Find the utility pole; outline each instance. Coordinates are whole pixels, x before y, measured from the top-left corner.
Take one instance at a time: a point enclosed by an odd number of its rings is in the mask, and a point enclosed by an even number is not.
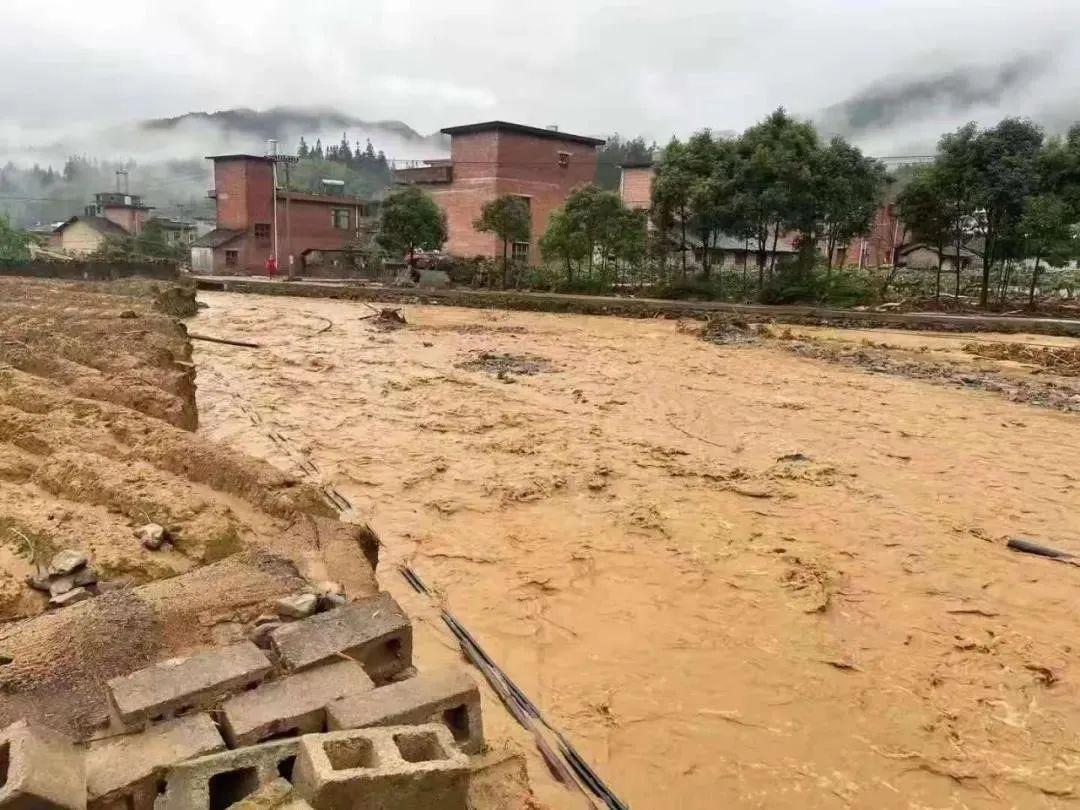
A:
[[[272,210],[273,222],[272,226],[273,234],[273,251],[272,253],[275,266],[277,266],[278,260],[278,238],[277,205],[277,141],[271,138],[268,142],[270,147],[272,168]]]
[[[287,267],[287,279],[291,282],[294,278],[294,274],[293,265],[294,259],[291,238],[290,200],[291,181],[290,183],[290,162],[284,163],[286,179],[285,210],[286,245],[288,266]]]

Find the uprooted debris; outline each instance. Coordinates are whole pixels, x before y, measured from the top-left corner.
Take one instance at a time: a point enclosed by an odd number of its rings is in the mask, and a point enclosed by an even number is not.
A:
[[[533,375],[551,370],[550,363],[542,357],[526,354],[517,355],[513,354],[482,352],[471,359],[457,363],[455,367],[465,370],[486,372],[494,375],[500,379],[506,380],[509,375]]]
[[[759,342],[762,337],[772,337],[770,328],[767,324],[757,323],[749,323],[744,319],[739,317],[726,315],[712,316],[700,330],[701,337],[711,342],[719,344],[751,344]]]
[[[1000,360],[1010,360],[1037,366],[1063,376],[1080,376],[1080,346],[1062,346],[1032,345],[1021,343],[991,342],[972,342],[964,345],[964,351],[979,357]]]
[[[392,308],[386,307],[378,309],[369,305],[367,306],[373,310],[372,314],[360,318],[359,320],[366,321],[370,320],[376,328],[385,331],[390,331],[400,329],[408,324],[400,308]]]

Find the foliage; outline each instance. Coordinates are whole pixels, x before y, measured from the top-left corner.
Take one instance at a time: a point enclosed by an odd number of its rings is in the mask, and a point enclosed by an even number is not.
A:
[[[7,261],[24,261],[30,258],[27,242],[27,235],[20,230],[13,227],[6,216],[0,215],[0,260]]]
[[[920,167],[919,171],[914,175],[899,194],[897,200],[900,214],[907,228],[916,241],[924,243],[937,251],[938,263],[934,294],[936,299],[940,299],[943,254],[952,232],[953,221],[944,191],[940,184],[940,174],[930,167]]]
[[[605,144],[597,149],[597,166],[595,182],[599,188],[616,192],[620,186],[621,174],[620,166],[625,163],[643,163],[651,160],[653,152],[658,148],[655,142],[649,143],[641,136],[626,141],[617,133],[607,137]]]
[[[289,168],[289,188],[315,193],[325,192],[321,181],[325,179],[340,180],[345,183],[344,194],[369,198],[380,198],[392,182],[392,171],[386,156],[380,149],[377,153],[369,139],[362,148],[359,142],[352,144],[347,134],[343,133],[341,142],[324,150],[320,139],[314,148],[310,148],[302,136],[297,151],[300,162]]]
[[[1029,306],[1033,305],[1039,278],[1040,267],[1043,261],[1054,267],[1064,267],[1069,259],[1077,255],[1077,236],[1074,215],[1063,198],[1052,194],[1045,194],[1028,198],[1019,223],[1019,230],[1026,244],[1026,251],[1034,257],[1029,292]]]
[[[860,150],[836,136],[826,147],[819,152],[812,168],[815,188],[807,204],[810,208],[807,224],[814,235],[824,242],[827,269],[831,269],[836,248],[845,246],[855,237],[868,231],[882,200],[888,176],[884,166],[880,161],[864,156]]]
[[[526,242],[530,241],[531,223],[531,212],[528,204],[522,196],[508,194],[496,198],[484,204],[480,216],[474,221],[473,226],[477,231],[491,233],[498,237],[502,243],[503,286],[507,286],[507,270],[509,262],[509,246],[511,242]]]
[[[388,195],[381,205],[377,240],[379,245],[388,250],[406,253],[411,262],[417,249],[436,250],[441,248],[447,237],[446,217],[431,197],[419,187],[407,186]]]
[[[600,260],[599,277],[609,283],[616,282],[621,265],[641,262],[646,252],[646,216],[644,212],[629,209],[617,193],[603,190],[594,185],[584,185],[571,192],[562,208],[557,210],[549,221],[549,227],[540,241],[541,251],[545,258],[557,261],[565,267],[567,285],[575,284],[575,264],[586,263],[586,278],[593,280],[596,260]]]

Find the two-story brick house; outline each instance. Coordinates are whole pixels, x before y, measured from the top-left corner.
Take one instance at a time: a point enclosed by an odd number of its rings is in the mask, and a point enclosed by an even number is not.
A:
[[[445,251],[460,257],[501,256],[502,245],[494,235],[477,231],[473,226],[486,202],[507,194],[519,195],[527,201],[531,212],[531,240],[513,245],[513,258],[535,264],[539,260],[538,241],[546,230],[551,214],[564,203],[571,189],[595,181],[597,157],[595,150],[605,142],[601,139],[500,121],[492,121],[441,129],[451,137],[450,160],[430,160],[423,166],[395,171],[395,182],[420,186],[430,193],[447,217],[448,235]]]
[[[358,241],[369,226],[372,204],[361,198],[339,195],[321,195],[286,190],[273,187],[273,158],[242,154],[212,156],[215,186],[210,195],[217,203],[217,228],[192,243],[192,269],[198,273],[229,274],[262,274],[274,248],[275,206],[277,228],[278,262],[281,273],[288,271],[290,255],[294,258],[293,269],[301,275],[310,257],[317,252],[338,251]]]

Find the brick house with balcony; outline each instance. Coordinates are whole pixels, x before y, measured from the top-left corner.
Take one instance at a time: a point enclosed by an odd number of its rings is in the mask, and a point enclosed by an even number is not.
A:
[[[279,269],[286,274],[292,256],[294,272],[302,275],[315,259],[337,252],[360,241],[370,231],[373,206],[370,201],[351,196],[314,194],[283,189],[273,187],[273,158],[242,154],[208,156],[214,163],[215,188],[208,195],[217,202],[216,228],[195,241],[192,246],[192,270],[197,273],[234,275],[264,273],[267,259],[274,251],[274,208],[277,212]]]
[[[471,258],[476,256],[497,257],[502,255],[501,243],[495,235],[477,231],[473,226],[485,203],[507,194],[519,195],[527,201],[531,214],[530,242],[513,244],[512,256],[533,265],[539,260],[538,241],[546,230],[551,214],[564,203],[572,189],[595,180],[597,158],[596,149],[605,142],[601,139],[500,121],[491,121],[442,129],[451,139],[451,157],[447,160],[429,160],[422,166],[395,171],[395,181],[400,184],[419,185],[427,191],[446,214],[448,234],[445,250],[452,255]]]

